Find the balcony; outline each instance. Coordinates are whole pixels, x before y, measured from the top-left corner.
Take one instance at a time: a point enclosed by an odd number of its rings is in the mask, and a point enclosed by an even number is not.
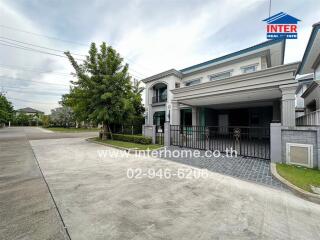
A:
[[[156,96],[152,97],[152,102],[153,104],[156,103],[160,103],[168,101],[167,100],[167,96],[165,95],[158,95],[160,96]]]
[[[316,110],[316,111],[309,113],[300,117],[296,118],[296,125],[299,126],[316,126],[320,125],[320,110]]]

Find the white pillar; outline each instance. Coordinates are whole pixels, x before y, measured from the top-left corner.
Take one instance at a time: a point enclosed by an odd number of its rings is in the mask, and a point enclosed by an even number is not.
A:
[[[292,84],[288,85],[280,86],[280,87],[282,94],[282,100],[281,113],[281,117],[282,125],[285,126],[295,126],[295,93],[297,86],[297,84]]]
[[[198,111],[197,107],[192,107],[192,125],[194,126],[199,125],[198,122]]]
[[[174,100],[172,102],[171,120],[171,124],[174,125],[180,125],[180,109],[179,102]]]
[[[316,106],[316,110],[319,110],[320,108],[320,98],[315,98]]]
[[[279,123],[271,123],[270,126],[270,154],[271,162],[281,163],[282,161],[282,151],[281,124]]]

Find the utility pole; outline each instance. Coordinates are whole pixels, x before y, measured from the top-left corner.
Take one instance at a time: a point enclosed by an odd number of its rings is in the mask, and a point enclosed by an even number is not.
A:
[[[269,19],[271,15],[271,8],[272,0],[269,0]]]

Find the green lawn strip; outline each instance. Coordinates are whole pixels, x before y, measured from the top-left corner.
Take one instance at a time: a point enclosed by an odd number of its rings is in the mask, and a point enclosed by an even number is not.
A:
[[[312,192],[310,185],[320,187],[320,170],[312,169],[307,168],[298,166],[282,164],[277,164],[276,167],[277,167],[277,171],[279,174],[281,176],[296,186],[309,192]]]
[[[120,141],[116,140],[102,140],[98,138],[94,138],[95,141],[97,141],[111,145],[118,147],[129,148],[135,148],[139,150],[148,150],[146,149],[152,150],[157,149],[161,147],[162,147],[162,145],[154,144],[149,144],[147,145],[135,143],[129,142]]]
[[[58,128],[46,128],[46,129],[57,132],[97,132],[100,130],[97,128],[60,128],[56,127]]]

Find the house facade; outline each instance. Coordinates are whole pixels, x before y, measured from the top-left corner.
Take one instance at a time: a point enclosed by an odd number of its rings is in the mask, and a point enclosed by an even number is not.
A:
[[[16,114],[18,115],[21,114],[25,114],[31,116],[40,115],[38,116],[43,115],[44,115],[44,112],[28,107],[24,108],[23,108],[16,110]]]
[[[295,92],[298,85],[295,76],[299,63],[283,64],[285,48],[285,40],[274,40],[265,42],[224,56],[179,70],[172,69],[147,78],[142,81],[146,84],[146,95],[145,99],[146,113],[145,124],[163,126],[164,122],[168,122],[172,125],[195,126],[242,126],[269,127],[271,122],[280,122],[285,126],[295,126]]]
[[[159,137],[164,136],[164,146],[170,145],[223,152],[228,148],[234,148],[239,155],[267,159],[274,163],[282,163],[293,164],[320,169],[320,121],[320,109],[319,67],[320,59],[320,24],[316,23],[313,28],[302,62],[284,64],[285,40],[272,40],[217,58],[179,70],[172,69],[149,77],[143,80],[146,85],[145,105],[146,109],[144,135],[153,137],[154,143]]]

